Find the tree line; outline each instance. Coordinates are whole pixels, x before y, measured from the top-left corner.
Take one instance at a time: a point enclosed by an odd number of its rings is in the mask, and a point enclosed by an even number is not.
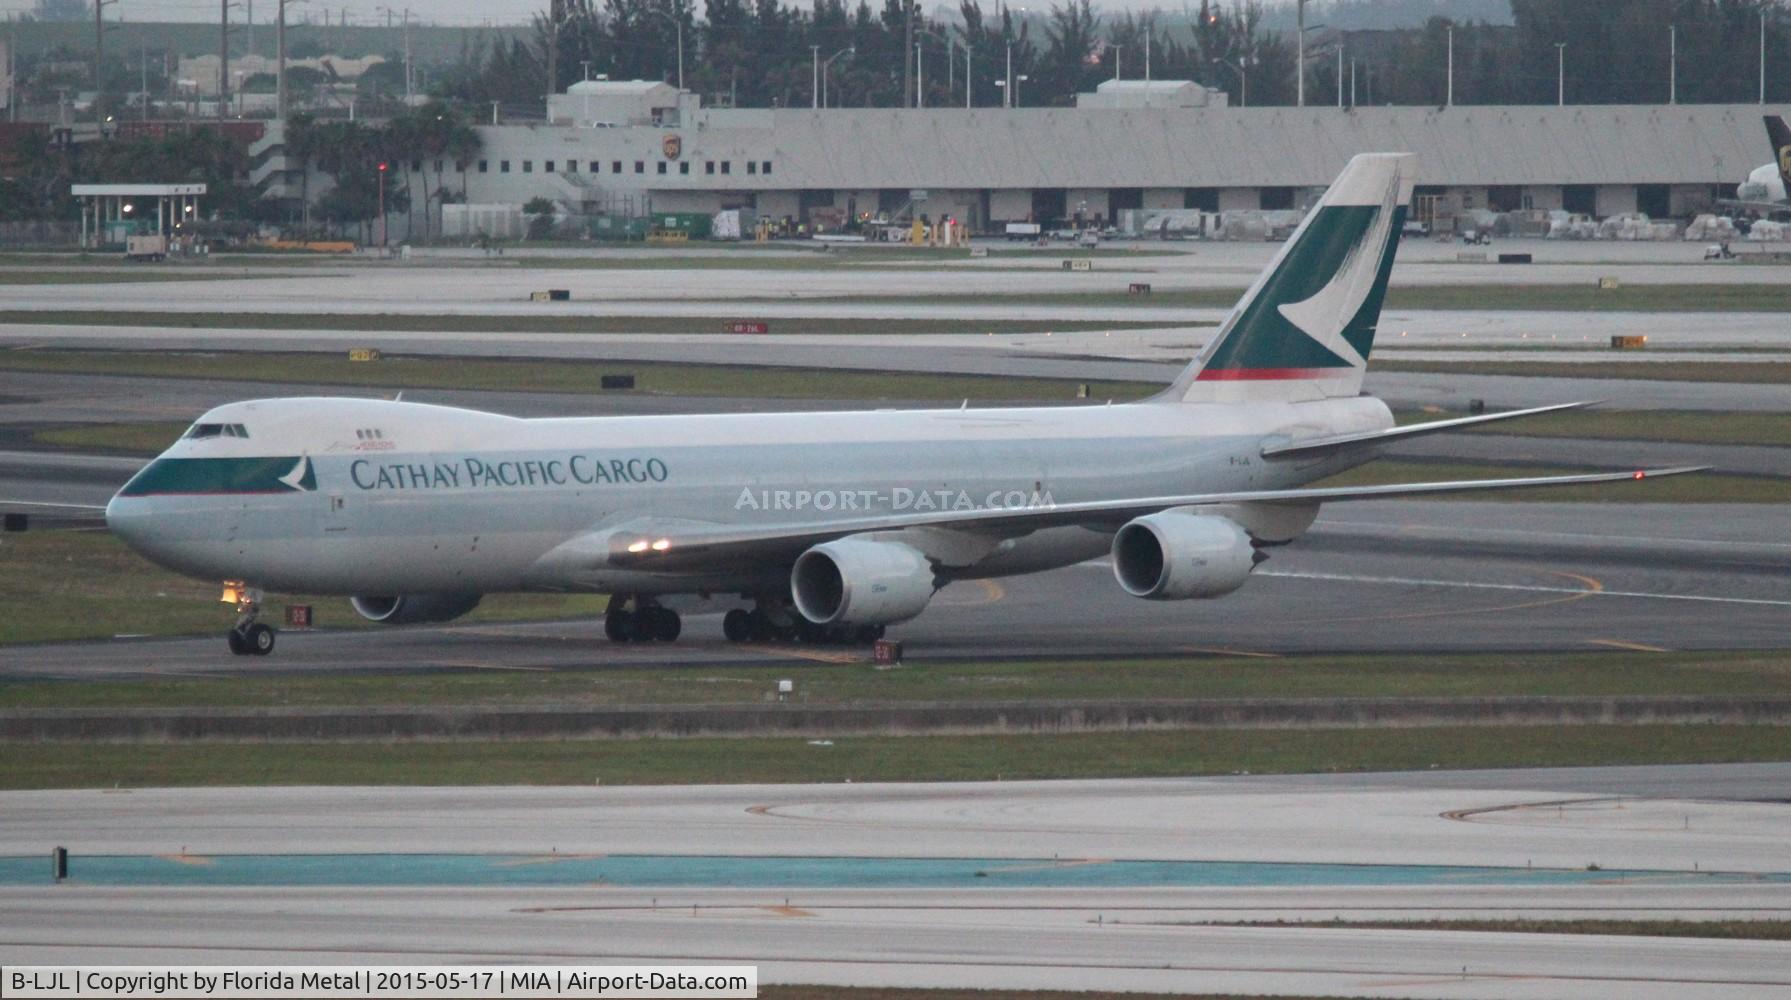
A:
[[[1295,104],[1298,72],[1294,32],[1266,28],[1259,0],[1204,0],[1179,12],[1107,13],[1090,0],[1068,0],[1041,11],[961,0],[954,20],[929,16],[915,1],[815,0],[812,9],[776,0],[710,0],[700,18],[694,0],[556,0],[535,18],[531,37],[467,46],[458,63],[435,80],[432,92],[446,100],[540,114],[545,94],[586,78],[677,80],[681,33],[685,84],[714,103],[748,107],[809,106],[824,88],[831,106],[900,107],[920,103],[941,106],[1001,106],[1010,62],[1020,104],[1065,107],[1107,78],[1144,78],[1147,50],[1155,79],[1187,79],[1227,92],[1233,105]],[[1755,101],[1763,27],[1767,102],[1791,99],[1791,14],[1783,0],[1511,0],[1512,23],[1458,22],[1435,16],[1419,27],[1394,31],[1308,32],[1305,70],[1307,103],[1441,105],[1446,98],[1452,41],[1456,104],[1549,104],[1561,83],[1567,103],[1666,103],[1673,74],[1680,103]],[[833,60],[819,89],[816,64]],[[1325,5],[1313,4],[1308,20],[1323,20]]]

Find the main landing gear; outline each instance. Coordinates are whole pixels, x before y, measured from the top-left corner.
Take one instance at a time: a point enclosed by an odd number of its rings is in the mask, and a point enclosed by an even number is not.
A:
[[[682,625],[680,616],[674,611],[659,605],[649,598],[634,597],[630,608],[630,599],[625,595],[611,595],[605,617],[605,634],[613,642],[648,641],[672,642],[681,634]]]
[[[820,626],[809,621],[788,604],[760,599],[753,609],[734,608],[723,617],[723,632],[732,642],[799,642],[816,645],[867,645],[883,637],[885,626]],[[613,642],[675,641],[682,630],[681,617],[674,611],[660,605],[653,598],[626,594],[615,594],[610,597],[605,616],[605,635]]]
[[[276,631],[270,626],[257,621],[261,604],[261,595],[258,589],[245,587],[236,583],[225,583],[223,601],[235,604],[238,614],[237,621],[227,634],[228,647],[234,655],[268,655],[275,647]]]
[[[790,607],[760,601],[752,610],[736,608],[724,614],[723,627],[725,636],[732,642],[800,642],[808,644],[868,644],[884,636],[884,626],[817,626]]]

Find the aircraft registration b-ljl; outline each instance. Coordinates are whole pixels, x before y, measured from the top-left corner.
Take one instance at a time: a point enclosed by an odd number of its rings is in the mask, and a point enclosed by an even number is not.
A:
[[[1244,585],[1269,548],[1298,538],[1328,501],[1629,480],[1690,469],[1317,489],[1305,485],[1370,460],[1389,441],[1583,404],[1576,403],[1397,427],[1387,405],[1359,393],[1415,177],[1412,154],[1356,155],[1195,360],[1162,394],[1126,405],[931,410],[525,419],[416,403],[346,398],[285,398],[218,406],[124,486],[105,509],[110,531],[152,560],[240,595],[232,651],[268,653],[275,632],[255,618],[264,590],[349,595],[361,616],[384,623],[442,622],[468,612],[487,592],[587,592],[612,594],[605,625],[612,640],[676,639],[682,623],[662,599],[684,594],[741,595],[722,623],[729,639],[864,641],[922,613],[939,589],[955,581],[1039,572],[1110,554],[1119,586],[1140,599],[1218,598]]]

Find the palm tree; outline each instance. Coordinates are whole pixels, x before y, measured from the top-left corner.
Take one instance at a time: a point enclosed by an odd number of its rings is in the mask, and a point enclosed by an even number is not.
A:
[[[310,114],[301,113],[290,117],[285,126],[285,147],[288,158],[297,158],[301,174],[301,231],[308,238],[310,231],[309,174],[312,160],[318,149],[318,132],[315,120]]]
[[[454,159],[460,175],[461,186],[460,197],[463,204],[467,199],[467,167],[482,149],[482,139],[477,130],[462,119],[455,117],[450,122],[444,147],[446,155]]]

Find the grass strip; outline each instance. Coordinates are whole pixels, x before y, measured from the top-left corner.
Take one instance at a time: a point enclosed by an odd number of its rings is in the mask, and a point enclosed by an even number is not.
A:
[[[1700,361],[1567,363],[1543,361],[1481,361],[1465,362],[1376,360],[1372,367],[1377,371],[1466,375],[1595,379],[1781,384],[1791,382],[1791,362],[1730,362]]]
[[[168,312],[119,310],[0,310],[0,323],[18,325],[125,326],[135,328],[191,329],[312,330],[439,333],[694,334],[729,335],[729,322],[756,319],[751,302],[733,302],[726,312],[708,316],[623,315],[582,316],[557,314],[479,315],[383,313],[282,313]],[[958,318],[845,318],[783,317],[764,319],[773,334],[1001,334],[1173,328],[1214,325],[1204,321],[1120,320],[1017,320]],[[377,337],[369,337],[370,344],[377,347]],[[750,335],[739,335],[749,343]]]
[[[335,743],[101,744],[7,744],[0,786],[17,789],[264,785],[535,785],[965,781],[1407,770],[1411,769],[1673,764],[1791,760],[1791,726],[1703,725],[1582,726],[1428,727],[1347,730],[1157,731],[1076,734],[840,737],[818,745],[802,738],[775,738]]]
[[[1413,497],[1429,501],[1524,501],[1638,503],[1791,503],[1791,478],[1710,473],[1695,473],[1640,481],[1450,493]],[[1554,476],[1599,471],[1595,469],[1381,459],[1312,484],[1319,487],[1387,485],[1405,483]]]
[[[1506,696],[1779,696],[1791,688],[1791,654],[1784,651],[1700,651],[1647,654],[1610,650],[1567,653],[1317,655],[1270,658],[1216,655],[1172,655],[1160,657],[993,660],[950,662],[911,661],[902,671],[873,671],[868,664],[801,662],[680,668],[573,669],[553,672],[481,671],[330,674],[268,673],[223,678],[175,677],[95,681],[13,681],[0,683],[0,709],[353,708],[382,706],[601,707],[630,704],[757,705],[783,679],[793,679],[800,704],[943,703],[1001,700],[1110,700],[1159,701],[1200,698],[1307,699],[1413,697],[1472,698]],[[317,611],[331,625],[342,623],[353,613],[337,598]],[[199,606],[219,634],[229,621],[225,609]]]
[[[242,279],[250,275],[209,273],[184,269],[177,271],[155,270],[89,270],[77,268],[49,270],[0,270],[0,286],[133,283],[159,283]]]
[[[0,350],[0,370],[366,387],[385,389],[422,388],[603,394],[599,380],[606,374],[633,374],[637,393],[690,396],[852,400],[855,409],[871,401],[1040,401],[1073,399],[1079,385],[1087,384],[1090,399],[1133,400],[1162,389],[1156,382],[1078,381],[1043,378],[742,366],[560,360],[525,360],[387,355],[379,362],[351,362],[345,354],[69,351],[63,350]]]
[[[1255,927],[1302,929],[1380,929],[1504,933],[1591,935],[1781,941],[1791,941],[1791,920],[1773,919],[1684,920],[1672,919],[1463,919],[1415,920],[1361,920],[1337,918],[1323,921],[1227,921],[1201,922],[1194,926]]]

